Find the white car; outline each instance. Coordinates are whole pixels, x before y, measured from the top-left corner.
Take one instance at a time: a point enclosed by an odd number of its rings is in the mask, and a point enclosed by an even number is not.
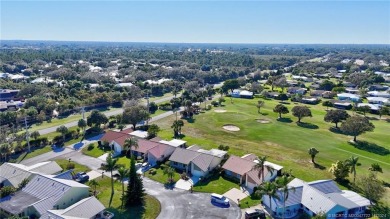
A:
[[[211,202],[213,202],[224,205],[228,206],[229,204],[229,200],[225,197],[222,195],[214,193],[212,193],[211,196]]]

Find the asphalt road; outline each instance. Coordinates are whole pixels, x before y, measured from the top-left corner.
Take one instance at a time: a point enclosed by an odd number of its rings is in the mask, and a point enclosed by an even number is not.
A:
[[[56,132],[56,129],[61,126],[63,125],[67,127],[68,128],[72,127],[77,126],[78,122],[79,121],[74,121],[72,122],[67,123],[60,125],[51,127],[39,130],[37,131],[42,135],[54,132]],[[123,110],[124,109],[113,110],[115,111],[104,112],[104,114],[108,117],[115,115],[122,114]],[[169,96],[171,97],[166,97],[159,99],[154,100],[153,102],[157,103],[161,103],[162,102],[167,101],[173,98],[173,96]],[[172,114],[171,112],[170,116]],[[159,115],[160,116],[164,114]],[[162,118],[164,118],[163,116]]]

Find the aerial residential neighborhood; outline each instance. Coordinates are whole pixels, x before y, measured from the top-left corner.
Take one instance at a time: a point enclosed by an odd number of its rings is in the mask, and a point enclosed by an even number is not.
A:
[[[97,1],[1,1],[0,50],[0,219],[226,219],[390,219],[390,1]]]

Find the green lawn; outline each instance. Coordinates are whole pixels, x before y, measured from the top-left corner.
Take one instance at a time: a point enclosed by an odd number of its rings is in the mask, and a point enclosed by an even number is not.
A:
[[[74,166],[73,171],[74,169],[74,173],[83,172],[89,172],[90,170],[87,166],[83,165],[80,164],[72,161],[68,162],[70,161],[66,159],[59,159],[55,160],[57,163],[59,165],[64,169],[62,170],[67,170],[67,167],[69,163],[73,164]]]
[[[82,149],[82,153],[86,155],[91,156],[96,158],[99,157],[104,154],[110,151],[110,150],[105,151],[105,150],[98,148],[98,144],[97,143],[93,143],[88,145]]]
[[[159,214],[161,210],[161,206],[158,200],[152,196],[147,195],[144,200],[144,204],[136,207],[127,208],[121,209],[121,204],[122,188],[121,183],[115,181],[114,186],[114,194],[112,203],[110,208],[109,206],[109,202],[111,194],[111,183],[110,178],[107,177],[103,178],[99,178],[97,183],[101,184],[97,187],[97,197],[107,209],[109,211],[114,213],[116,218],[149,219],[155,219]],[[126,191],[126,184],[125,189]]]
[[[258,205],[261,203],[260,197],[257,197],[249,196],[244,199],[240,200],[240,201],[239,205],[241,209],[243,209]]]
[[[357,167],[357,176],[367,174],[372,163],[379,163],[385,172],[377,177],[388,182],[390,178],[390,155],[380,155],[355,148],[347,143],[353,137],[334,133],[328,129],[335,125],[324,122],[325,108],[320,105],[308,105],[312,111],[313,116],[302,120],[304,126],[298,126],[295,117],[290,113],[284,116],[283,122],[277,120],[278,115],[271,110],[280,102],[273,100],[265,100],[265,105],[261,110],[262,115],[257,113],[256,103],[260,99],[233,99],[233,104],[228,97],[224,107],[219,107],[228,111],[224,113],[216,113],[213,109],[195,116],[192,123],[185,121],[185,125],[182,130],[188,145],[197,144],[207,149],[215,148],[222,144],[230,146],[229,154],[234,154],[240,156],[249,153],[268,156],[268,160],[284,166],[287,171],[291,169],[295,176],[308,181],[321,179],[332,178],[332,174],[327,171],[333,162],[346,159],[353,155],[358,156],[361,165]],[[390,142],[389,137],[390,123],[383,120],[376,120],[371,120],[376,127],[374,131],[358,136],[358,140],[364,140],[390,150]],[[155,122],[163,130],[158,135],[165,139],[172,139],[173,133],[170,127],[174,120],[173,116]],[[311,147],[316,147],[320,152],[316,158],[316,162],[324,168],[315,168],[311,162],[307,150]],[[234,124],[242,130],[236,132],[226,131],[221,127],[226,124]],[[270,120],[270,124],[263,124],[256,121],[258,119]],[[290,111],[295,104],[289,101],[288,107]],[[372,117],[379,117],[375,115],[368,115]],[[349,110],[349,114],[354,113]]]
[[[159,182],[163,184],[167,183],[168,181],[168,176],[163,174],[163,166],[159,166],[155,168],[152,169],[156,170],[156,173],[151,175],[150,170],[145,173],[145,177],[146,176],[151,179]],[[175,182],[179,180],[180,178],[180,174],[176,172],[174,175],[173,180]]]
[[[238,183],[236,183],[225,178],[219,175],[214,175],[208,179],[200,181],[193,187],[193,191],[200,192],[210,193],[214,193],[223,194],[233,188],[238,188],[239,190],[239,186]]]
[[[50,146],[44,146],[46,147],[36,148],[32,151],[29,153],[25,152],[19,155],[15,162],[18,163],[20,163],[22,160],[31,158],[48,152],[52,150]]]

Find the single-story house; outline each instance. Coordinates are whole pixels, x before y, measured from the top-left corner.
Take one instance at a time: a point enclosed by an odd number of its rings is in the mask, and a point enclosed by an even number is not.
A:
[[[7,186],[11,186],[17,188],[20,183],[25,179],[29,179],[33,178],[36,174],[40,173],[42,174],[53,175],[59,173],[63,170],[55,161],[48,161],[44,162],[38,163],[34,165],[28,166],[22,164],[10,163],[5,163],[0,166],[0,187]]]
[[[222,167],[222,168],[227,176],[236,179],[250,191],[253,191],[254,188],[258,186],[265,181],[269,181],[273,180],[276,176],[281,174],[281,171],[283,167],[266,161],[265,166],[271,167],[274,171],[269,171],[265,167],[264,175],[264,179],[259,178],[259,170],[255,170],[254,168],[258,162],[258,158],[253,154],[249,154],[239,157],[232,155],[229,158]]]
[[[367,106],[369,107],[371,111],[376,112],[380,110],[380,106],[377,104],[371,104],[363,103],[359,103],[358,102],[357,107],[362,107]]]
[[[267,98],[278,98],[280,94],[279,92],[267,92],[266,95]]]
[[[310,96],[321,97],[322,97],[322,95],[327,91],[323,90],[311,90],[310,92]]]
[[[347,88],[355,88],[356,86],[356,85],[350,82],[343,82],[343,86]]]
[[[359,93],[359,89],[351,88],[346,88],[345,91],[346,93],[357,94]]]
[[[321,100],[315,97],[309,97],[303,96],[305,97],[302,97],[300,102],[302,103],[311,104],[318,104],[320,101]]]
[[[89,197],[89,187],[73,180],[69,180],[58,178],[56,176],[36,174],[23,189],[18,191],[13,195],[8,196],[0,200],[0,214],[7,217],[14,215],[22,217],[35,215],[38,218],[48,213],[46,211],[54,209],[56,210],[65,209],[83,199]]]
[[[168,158],[170,156],[171,156],[174,151],[177,148],[170,145],[159,143],[154,147],[152,148],[147,151],[147,160],[153,167],[157,162],[161,162]]]
[[[373,84],[375,85],[371,85],[368,87],[369,91],[385,91],[389,89],[389,86],[377,84]]]
[[[201,149],[196,150],[192,149],[175,148],[175,150],[169,159],[171,166],[177,169],[182,170],[186,173],[195,176],[199,177],[203,177],[210,173],[214,169],[218,166],[225,157],[227,152],[215,149],[208,151]]]
[[[17,95],[18,94],[20,90],[16,90],[4,89],[0,89],[0,101],[4,101],[15,100]]]
[[[86,198],[85,198],[74,204],[64,209],[60,210],[48,210],[46,214],[41,217],[41,219],[68,219],[72,218],[93,219],[109,219],[113,217],[107,217],[103,215],[105,208],[103,204],[93,196],[87,198]]]
[[[287,91],[290,95],[293,94],[297,94],[304,95],[307,91],[307,89],[306,88],[296,87],[289,87],[287,90]]]
[[[347,93],[339,93],[341,94],[337,94],[338,99],[341,100],[349,100],[353,102],[360,102],[360,100],[361,100],[359,95]]]
[[[390,105],[390,100],[389,98],[379,97],[368,97],[366,98],[370,104],[386,105]]]
[[[173,139],[169,141],[164,140],[160,140],[159,142],[165,144],[170,145],[174,147],[182,148],[186,148],[186,141],[178,139]]]
[[[300,212],[304,212],[308,214],[312,217],[318,214],[325,214],[327,219],[352,218],[347,216],[350,215],[357,214],[356,215],[364,213],[366,209],[370,204],[369,200],[350,190],[340,190],[333,180],[321,180],[310,182],[306,182],[297,178],[296,178],[288,184],[289,189],[288,194],[288,198],[285,204],[286,209],[284,215],[285,218],[292,218],[297,216]],[[271,214],[276,217],[283,217],[283,193],[281,189],[278,192],[279,199],[271,198],[272,205],[268,196],[266,195],[262,196],[263,203],[270,211]]]
[[[335,100],[337,101],[333,101],[334,107],[338,109],[343,109],[348,110],[352,109],[352,102],[345,100],[347,101]]]
[[[236,89],[235,91],[234,89],[232,93],[231,91],[231,96],[237,98],[249,98],[249,99],[253,98],[253,92],[252,92],[245,90],[240,90]]]
[[[379,97],[390,98],[390,93],[389,93],[385,91],[370,91],[366,93],[369,95],[367,96],[375,97]]]

